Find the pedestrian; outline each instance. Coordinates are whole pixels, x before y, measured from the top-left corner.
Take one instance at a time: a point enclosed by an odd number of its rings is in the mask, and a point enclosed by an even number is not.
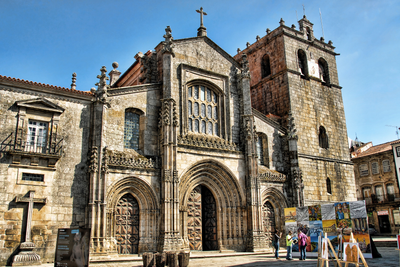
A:
[[[300,256],[299,260],[306,260],[306,243],[307,237],[300,228],[298,231],[298,242],[300,254]]]
[[[287,254],[286,259],[288,260],[292,260],[292,246],[293,242],[292,237],[293,239],[292,233],[293,232],[289,231],[286,237]]]
[[[280,240],[280,239],[282,235],[282,233],[281,233],[277,230],[276,229],[274,235],[274,239],[275,255],[276,259],[280,259],[279,256]]]

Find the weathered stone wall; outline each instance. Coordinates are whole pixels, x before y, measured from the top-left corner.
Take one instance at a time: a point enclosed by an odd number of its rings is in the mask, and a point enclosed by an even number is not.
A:
[[[143,142],[143,148],[142,155],[157,156],[159,152],[158,141],[158,128],[159,112],[161,105],[161,86],[156,84],[154,85],[145,85],[129,87],[121,89],[113,89],[109,90],[111,107],[106,110],[104,121],[105,128],[104,141],[108,149],[122,151],[126,150],[124,147],[124,135],[125,109],[134,108],[144,112],[140,119],[140,134],[141,142]]]
[[[85,211],[87,202],[88,184],[86,163],[89,139],[90,117],[90,98],[86,101],[58,95],[38,92],[4,86],[0,86],[0,119],[1,123],[0,138],[2,142],[10,133],[16,130],[18,108],[15,103],[23,100],[43,98],[65,109],[60,118],[58,132],[58,136],[64,138],[63,153],[55,168],[48,167],[45,161],[41,160],[37,167],[30,164],[29,160],[22,160],[20,164],[12,164],[10,154],[2,154],[0,161],[0,182],[3,189],[0,195],[0,264],[4,265],[12,260],[11,254],[16,252],[20,243],[24,241],[25,235],[27,203],[16,203],[14,198],[18,195],[25,195],[31,190],[35,191],[35,198],[47,198],[47,204],[34,204],[32,223],[32,240],[36,245],[35,251],[41,256],[44,262],[53,262],[58,228],[85,226]],[[21,180],[22,172],[44,174],[44,182],[26,181]]]

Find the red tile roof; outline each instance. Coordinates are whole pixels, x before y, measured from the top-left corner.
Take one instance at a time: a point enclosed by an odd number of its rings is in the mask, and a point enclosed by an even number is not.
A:
[[[89,91],[81,91],[73,89],[46,84],[44,84],[36,82],[24,80],[16,78],[9,77],[0,75],[0,80],[4,80],[24,84],[42,87],[45,88],[56,89],[54,90],[64,91],[76,94],[85,95],[93,95],[93,93]]]
[[[392,144],[398,143],[399,141],[400,140],[396,140],[394,141],[393,141],[378,145],[374,146],[373,146],[367,150],[357,155],[359,156],[355,157],[358,158],[363,157],[380,153],[392,150]]]

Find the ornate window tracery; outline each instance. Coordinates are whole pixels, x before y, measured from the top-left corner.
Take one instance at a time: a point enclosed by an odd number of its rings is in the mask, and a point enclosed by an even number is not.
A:
[[[193,85],[188,87],[188,94],[187,92],[188,100],[187,106],[188,110],[188,132],[200,133],[210,135],[214,135],[219,136],[219,129],[220,125],[219,120],[219,95],[215,91],[208,87],[203,85]]]
[[[139,152],[142,148],[143,144],[141,144],[141,122],[140,124],[141,119],[141,115],[143,115],[143,112],[139,110],[133,108],[125,109],[124,135],[124,148],[127,149],[133,149]]]

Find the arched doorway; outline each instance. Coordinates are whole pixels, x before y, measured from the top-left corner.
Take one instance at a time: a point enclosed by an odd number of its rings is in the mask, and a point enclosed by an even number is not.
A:
[[[265,237],[266,235],[267,246],[272,246],[273,236],[274,233],[276,228],[275,219],[275,214],[274,209],[270,202],[266,201],[263,205],[262,209],[263,215],[263,222]]]
[[[117,242],[117,250],[119,254],[138,254],[139,238],[139,206],[137,201],[131,194],[127,193],[119,199],[119,200],[116,206],[115,215],[116,226],[115,231],[115,235]]]
[[[205,251],[214,250],[218,250],[217,233],[217,223],[216,202],[214,197],[210,190],[205,185],[199,185],[193,189],[189,196],[187,204],[188,210],[187,226],[189,245],[191,250],[201,250]]]

